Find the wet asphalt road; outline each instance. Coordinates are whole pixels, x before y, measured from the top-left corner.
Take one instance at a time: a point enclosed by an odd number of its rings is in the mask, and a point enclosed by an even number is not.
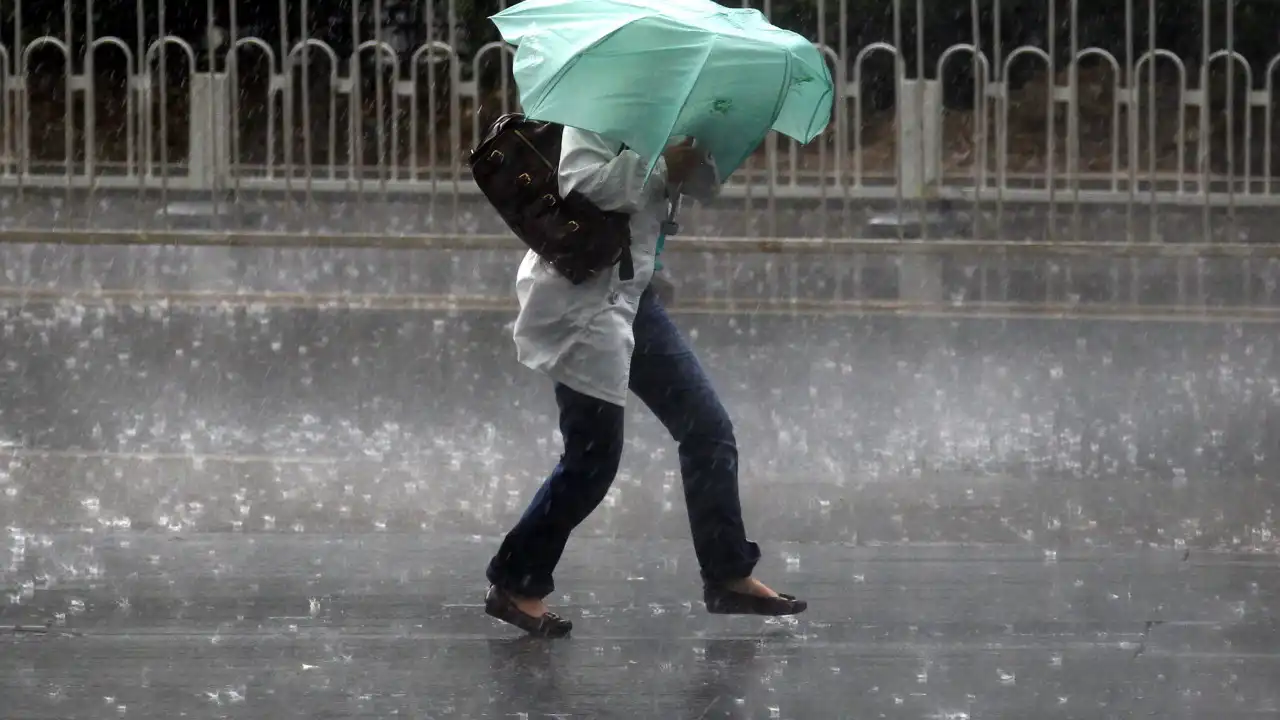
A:
[[[794,622],[710,617],[702,613],[672,449],[654,422],[634,408],[623,477],[568,551],[554,602],[579,625],[569,642],[522,641],[481,613],[482,566],[554,457],[550,392],[511,358],[505,314],[304,308],[188,307],[143,303],[27,304],[0,315],[0,528],[0,717],[467,718],[1260,718],[1280,715],[1280,634],[1274,620],[1280,573],[1276,556],[1277,360],[1270,326],[729,315],[680,316],[735,415],[744,458],[743,499],[751,533],[766,545],[761,577],[811,600],[811,611]]]
[[[812,600],[811,611],[794,621],[710,617],[694,601],[696,572],[685,543],[583,539],[573,545],[563,565],[556,602],[579,625],[573,638],[560,642],[523,640],[481,614],[478,577],[492,540],[418,535],[277,535],[104,533],[29,537],[18,577],[37,578],[2,614],[5,624],[54,624],[44,633],[0,633],[0,692],[4,718],[159,717],[215,718],[550,717],[595,718],[1265,718],[1280,712],[1274,610],[1280,567],[1274,558],[1099,552],[1055,556],[1009,548],[850,547],[782,545],[768,547],[761,575]]]

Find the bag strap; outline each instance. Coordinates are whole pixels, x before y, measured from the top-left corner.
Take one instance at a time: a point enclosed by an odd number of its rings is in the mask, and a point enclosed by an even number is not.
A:
[[[623,281],[628,281],[634,279],[634,264],[632,252],[630,246],[624,249],[620,260],[619,275],[619,279]],[[617,155],[621,155],[623,151],[629,149],[626,143],[621,143]]]

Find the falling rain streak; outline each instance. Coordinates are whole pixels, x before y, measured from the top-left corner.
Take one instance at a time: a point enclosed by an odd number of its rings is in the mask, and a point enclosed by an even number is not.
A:
[[[1268,717],[1280,712],[1275,666],[1280,436],[1274,123],[1276,57],[1264,2],[1016,0],[821,0],[759,4],[775,21],[815,40],[836,81],[830,129],[807,147],[771,135],[710,207],[689,209],[663,260],[675,289],[671,310],[725,400],[740,448],[743,512],[767,574],[812,603],[797,619],[714,618],[703,611],[676,444],[637,402],[628,407],[623,470],[598,511],[576,531],[551,599],[579,625],[569,643],[530,643],[483,616],[484,564],[561,450],[552,388],[515,361],[512,282],[521,251],[464,171],[467,153],[497,114],[518,109],[511,57],[484,20],[501,2],[207,3],[0,0],[0,712],[11,717],[600,717],[705,718]]]

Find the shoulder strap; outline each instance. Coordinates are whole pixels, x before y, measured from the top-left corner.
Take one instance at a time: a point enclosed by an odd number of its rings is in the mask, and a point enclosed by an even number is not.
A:
[[[623,281],[628,281],[634,278],[634,262],[632,252],[629,243],[622,250],[622,255],[620,259],[619,279]],[[627,143],[621,143],[617,155],[628,149]]]

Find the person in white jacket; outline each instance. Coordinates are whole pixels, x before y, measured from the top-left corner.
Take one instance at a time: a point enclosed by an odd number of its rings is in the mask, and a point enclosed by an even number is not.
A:
[[[519,361],[554,380],[564,446],[562,457],[489,563],[486,613],[539,636],[566,636],[573,624],[548,610],[543,599],[554,590],[552,575],[571,532],[604,498],[618,469],[622,453],[624,406],[631,390],[666,427],[676,441],[696,555],[700,565],[707,610],[714,613],[785,615],[804,611],[805,602],[779,594],[751,577],[761,551],[746,537],[738,493],[738,454],[732,424],[696,357],[661,306],[650,284],[676,192],[706,203],[718,194],[720,182],[712,159],[687,141],[670,144],[647,179],[647,163],[636,153],[593,132],[565,128],[559,168],[560,193],[579,192],[602,209],[629,213],[635,277],[621,281],[617,268],[574,286],[530,250],[518,270],[516,288],[520,309],[513,332]]]

